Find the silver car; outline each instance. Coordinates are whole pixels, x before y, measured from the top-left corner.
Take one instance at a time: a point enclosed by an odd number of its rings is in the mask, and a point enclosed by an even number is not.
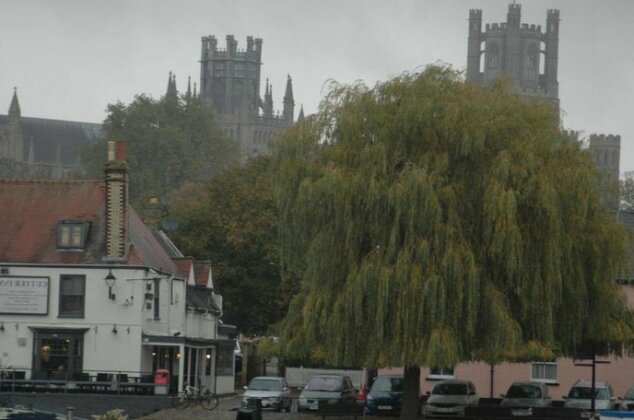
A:
[[[479,396],[474,385],[471,381],[461,380],[444,380],[437,383],[429,394],[423,409],[423,417],[464,416],[466,406],[476,406],[479,401]]]
[[[281,411],[283,410],[290,411],[291,405],[291,392],[284,378],[280,377],[271,377],[261,376],[253,378],[247,387],[244,387],[245,391],[242,397],[242,405],[247,406],[250,399],[256,399],[260,401],[262,409],[272,409],[276,411]]]
[[[552,406],[552,399],[549,394],[547,385],[540,382],[514,382],[509,388],[506,394],[502,395],[503,399],[500,406],[509,407],[519,410],[524,410],[539,407],[548,407]]]
[[[587,411],[591,409],[592,391],[592,382],[587,380],[579,380],[573,385],[565,399],[564,407],[577,408]],[[615,407],[615,399],[612,387],[606,381],[595,381],[595,410],[613,410]]]
[[[624,411],[634,411],[634,387],[633,387],[628,390],[623,398],[619,398],[621,401],[619,405],[619,410]]]

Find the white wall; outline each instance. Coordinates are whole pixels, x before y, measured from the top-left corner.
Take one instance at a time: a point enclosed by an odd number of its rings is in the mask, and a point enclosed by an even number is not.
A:
[[[109,269],[88,266],[66,267],[44,267],[10,266],[10,276],[38,276],[49,277],[48,315],[4,314],[0,315],[0,321],[4,326],[4,331],[0,331],[0,366],[27,369],[31,369],[33,349],[33,332],[31,328],[69,328],[73,329],[88,328],[84,335],[83,370],[134,371],[146,371],[151,369],[151,353],[144,349],[142,354],[141,339],[146,318],[153,315],[153,310],[145,308],[146,278],[157,275],[143,269],[114,268],[113,273],[117,279],[112,289],[115,296],[114,300],[108,299],[108,288],[104,280]],[[59,318],[59,279],[62,274],[86,275],[84,318]],[[183,281],[175,281],[174,285],[178,290],[180,299],[176,305],[170,304],[169,283],[167,279],[161,279],[161,314],[165,313],[164,324],[162,320],[157,332],[166,333],[173,329],[182,329],[184,320],[185,293]],[[169,326],[168,320],[178,324]],[[112,333],[116,326],[117,333]]]

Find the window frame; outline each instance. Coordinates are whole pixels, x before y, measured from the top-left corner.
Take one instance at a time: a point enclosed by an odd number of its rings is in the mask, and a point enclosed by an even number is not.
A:
[[[433,368],[429,367],[427,374],[427,379],[440,379],[438,380],[447,379],[455,379],[455,367],[447,368]]]
[[[56,246],[58,250],[81,250],[85,249],[86,241],[88,234],[90,223],[85,221],[77,220],[65,220],[57,223],[56,234]],[[68,236],[67,240],[63,240],[64,236],[64,230],[68,228]],[[76,244],[73,239],[77,234],[80,243]]]
[[[530,362],[529,367],[529,376],[531,381],[544,383],[549,384],[554,384],[558,383],[558,364],[556,360],[551,361],[536,361]],[[547,378],[547,367],[554,367],[554,378]],[[534,375],[535,368],[540,369],[543,373],[543,375],[539,376]]]
[[[160,278],[154,278],[153,281],[153,320],[160,321]]]
[[[77,274],[61,274],[59,278],[58,305],[58,318],[85,318],[86,298],[86,276]],[[81,296],[81,309],[74,311],[63,311],[63,306],[64,296]],[[75,280],[79,280],[81,285],[81,295],[75,294],[63,294],[64,284],[67,281],[73,281]]]

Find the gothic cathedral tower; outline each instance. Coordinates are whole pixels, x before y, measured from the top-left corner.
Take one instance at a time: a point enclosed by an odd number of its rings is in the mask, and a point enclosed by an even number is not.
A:
[[[202,101],[212,107],[219,127],[225,135],[239,143],[243,159],[268,152],[269,142],[273,137],[282,133],[294,122],[294,103],[291,78],[288,76],[284,98],[282,114],[275,113],[273,103],[273,88],[266,79],[264,100],[260,98],[262,43],[262,39],[248,36],[246,50],[238,50],[238,44],[232,35],[226,35],[226,49],[218,48],[216,36],[202,37],[200,88],[200,96]]]
[[[542,32],[540,25],[521,24],[521,5],[513,3],[509,5],[507,21],[503,23],[486,24],[485,31],[482,31],[482,10],[470,10],[467,67],[467,81],[479,84],[489,84],[499,77],[506,77],[510,84],[512,91],[522,96],[542,99],[550,103],[559,111],[559,98],[557,74],[558,50],[559,10],[548,10],[547,15],[546,31]]]
[[[541,25],[521,24],[521,5],[513,3],[509,5],[506,23],[487,24],[482,32],[482,10],[470,10],[469,19],[467,64],[466,77],[468,82],[486,85],[490,84],[499,77],[505,77],[510,84],[511,91],[523,97],[540,99],[552,104],[559,115],[558,50],[560,15],[558,10],[547,10],[546,31],[542,32]],[[606,181],[608,186],[618,181],[620,166],[620,135],[591,134],[588,141],[589,148],[595,155],[597,167],[607,175]],[[613,194],[608,194],[605,201],[611,207],[618,206],[618,198]]]

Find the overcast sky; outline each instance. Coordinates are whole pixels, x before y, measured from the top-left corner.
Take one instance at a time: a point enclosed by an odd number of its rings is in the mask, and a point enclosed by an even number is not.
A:
[[[426,64],[443,62],[463,71],[466,65],[468,9],[482,9],[484,23],[505,22],[508,0],[101,0],[0,0],[0,113],[6,113],[16,85],[23,116],[98,122],[104,120],[106,104],[118,101],[129,103],[136,94],[145,93],[157,98],[165,93],[169,71],[175,72],[179,90],[185,90],[188,76],[199,81],[200,36],[215,35],[224,49],[226,34],[234,34],[240,49],[245,48],[247,34],[263,39],[262,77],[272,81],[275,108],[280,110],[287,73],[293,78],[296,112],[302,103],[307,114],[315,111],[323,92],[324,82],[330,79],[346,83],[361,79],[370,86],[404,72],[422,70]],[[561,106],[565,128],[579,130],[586,136],[592,133],[621,134],[621,171],[634,171],[634,49],[634,0],[525,0],[522,4],[522,23],[545,25],[547,8],[560,9],[559,77]]]

